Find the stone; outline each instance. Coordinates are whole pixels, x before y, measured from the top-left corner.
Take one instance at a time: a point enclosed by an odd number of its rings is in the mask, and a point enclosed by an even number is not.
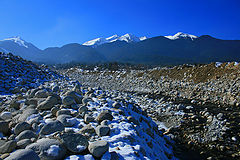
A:
[[[84,136],[82,134],[76,133],[64,133],[59,136],[61,140],[61,141],[67,149],[69,151],[75,154],[81,153],[82,152],[86,150],[88,146],[88,139]]]
[[[65,96],[62,100],[62,103],[67,106],[69,106],[76,103],[75,102],[75,101],[73,97],[69,96]]]
[[[23,149],[28,145],[32,143],[33,142],[29,139],[23,139],[17,142],[17,147]]]
[[[84,113],[88,111],[88,108],[85,106],[80,106],[78,110],[79,113]]]
[[[134,124],[139,125],[139,123],[134,117],[130,116],[128,116],[127,119],[129,122],[133,122]]]
[[[17,124],[14,128],[14,133],[17,135],[19,135],[22,131],[27,130],[29,130],[31,127],[31,125],[26,122],[21,122]]]
[[[59,86],[54,86],[52,89],[53,92],[58,92],[60,90]]]
[[[37,138],[37,136],[33,131],[29,130],[24,130],[26,131],[22,131],[16,138],[17,141],[19,141],[23,139],[26,139]]]
[[[110,127],[109,127],[105,125],[100,125],[96,127],[96,134],[100,137],[104,136],[109,135],[110,131]]]
[[[109,143],[107,141],[101,140],[100,141],[96,141],[92,143],[89,144],[88,148],[90,153],[95,157],[100,158],[103,154],[109,150]]]
[[[32,105],[37,106],[38,102],[40,99],[38,98],[29,98],[31,99],[26,99],[25,104],[28,105]]]
[[[108,120],[112,121],[113,117],[110,110],[106,110],[102,111],[97,117],[96,120],[100,123],[104,120]]]
[[[88,124],[90,122],[94,122],[95,120],[95,118],[87,114],[85,114],[84,118],[84,122]]]
[[[51,112],[53,116],[56,116],[57,111],[61,110],[59,108],[59,107],[54,106],[54,107],[51,108]]]
[[[83,97],[76,92],[74,91],[69,91],[64,95],[72,97],[75,101],[77,104],[81,104],[82,102]]]
[[[23,122],[30,116],[34,114],[37,114],[39,112],[35,109],[29,108],[25,110],[24,110],[20,117],[19,116],[19,121],[22,122]]]
[[[11,112],[2,112],[0,116],[0,118],[4,120],[8,120],[12,118],[12,116]]]
[[[82,103],[83,105],[87,105],[88,103],[89,102],[93,100],[89,97],[86,97],[82,99]]]
[[[4,134],[7,134],[9,131],[9,123],[5,121],[1,121],[0,119],[0,132]]]
[[[63,115],[71,115],[71,111],[69,110],[63,109],[58,111],[57,110],[56,116]]]
[[[40,90],[36,92],[34,97],[37,98],[47,98],[48,96],[48,92],[45,90]]]
[[[73,117],[69,115],[59,115],[57,118],[57,120],[61,122],[65,127],[71,127],[75,124],[71,123],[73,122],[72,119]]]
[[[85,134],[86,133],[91,134],[95,134],[95,129],[90,125],[92,124],[89,124],[87,125],[82,128],[81,127],[80,133]]]
[[[110,123],[110,121],[108,120],[104,120],[99,124],[104,125],[109,125]]]
[[[39,134],[42,135],[48,135],[56,132],[59,131],[59,132],[64,131],[64,126],[60,121],[56,120],[57,121],[50,122],[43,126],[40,131]]]
[[[20,109],[20,104],[17,100],[13,100],[12,102],[11,100],[10,107],[10,108],[19,109]]]
[[[55,160],[64,159],[65,153],[66,155],[66,150],[61,142],[56,139],[42,138],[43,139],[39,139],[38,141],[27,146],[26,149],[30,149],[36,152],[40,158],[40,159],[47,160]]]
[[[9,155],[5,160],[40,160],[39,156],[32,150],[30,149],[21,149],[17,150]]]
[[[53,106],[57,104],[58,102],[57,98],[53,96],[48,96],[46,100],[40,103],[37,107],[37,109],[42,110],[50,110]]]
[[[115,102],[112,106],[117,109],[119,109],[121,106],[121,104],[117,102]]]
[[[6,142],[0,146],[0,154],[6,153],[10,153],[16,148],[17,144],[18,143],[14,140],[11,140]]]

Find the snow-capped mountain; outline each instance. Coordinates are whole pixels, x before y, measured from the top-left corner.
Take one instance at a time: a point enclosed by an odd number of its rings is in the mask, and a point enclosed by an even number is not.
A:
[[[165,37],[172,40],[181,39],[189,39],[193,40],[199,37],[197,37],[197,36],[184,33],[180,32],[176,33],[175,35],[171,36],[172,35],[167,36],[163,36]]]
[[[26,43],[23,39],[22,40],[20,36],[14,36],[16,37],[7,38],[3,40],[0,41],[11,41],[18,44],[20,46],[24,46],[22,47],[28,48],[27,41]]]
[[[137,42],[147,39],[147,37],[146,36],[142,37],[138,37],[132,34],[128,34],[130,33],[126,34],[122,36],[114,35],[110,37],[106,38],[98,38],[88,41],[84,43],[83,44],[83,45],[95,47],[101,45],[105,43],[110,43],[118,40],[121,41],[126,41],[128,43]]]
[[[10,52],[14,54],[15,55],[20,56],[26,59],[30,60],[34,60],[38,58],[39,58],[41,50],[36,47],[32,44],[25,41],[20,37],[18,36],[14,37],[8,38],[1,40],[0,41],[0,52],[8,53]]]

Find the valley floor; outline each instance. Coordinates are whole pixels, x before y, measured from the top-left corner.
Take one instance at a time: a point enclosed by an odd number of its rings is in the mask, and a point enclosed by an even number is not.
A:
[[[65,70],[58,71],[78,81],[84,85],[92,87],[100,86],[105,89],[110,90],[115,90],[127,93],[135,96],[139,106],[144,110],[157,122],[163,122],[167,128],[162,128],[165,134],[173,138],[177,143],[175,153],[180,159],[191,159],[194,154],[197,159],[236,159],[240,158],[240,147],[239,143],[240,137],[240,114],[239,110],[240,98],[239,91],[240,81],[239,77],[240,73],[239,64],[234,62],[232,63],[214,63],[206,65],[202,65],[192,66],[188,65],[178,66],[171,68],[158,68],[142,71],[136,70],[106,71],[108,70],[97,71],[83,70],[78,67]]]

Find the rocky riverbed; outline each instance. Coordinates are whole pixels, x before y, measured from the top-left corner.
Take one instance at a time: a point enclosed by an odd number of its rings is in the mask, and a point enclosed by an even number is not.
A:
[[[35,75],[37,84],[33,86],[31,84],[35,81],[33,76],[27,77],[23,75],[25,83],[15,84],[14,80],[9,84],[10,88],[3,87],[0,102],[0,159],[13,160],[36,160],[40,159],[45,160],[63,159],[70,160],[94,160],[127,159],[131,160],[136,159],[150,159],[152,160],[177,159],[173,151],[174,142],[168,135],[164,134],[164,126],[160,127],[148,116],[147,111],[143,111],[141,107],[138,103],[137,95],[121,92],[104,90],[99,87],[86,87],[77,81],[61,76],[52,77],[50,73],[56,74],[50,70],[44,71],[40,69],[36,71],[33,69],[40,67],[30,62],[28,62],[10,54],[2,56],[2,61],[5,65],[9,66],[16,62],[20,67],[16,68],[7,67],[8,71],[4,69],[3,75],[9,72],[14,76],[21,72],[21,67],[29,70],[25,75]],[[2,80],[7,84],[7,78],[5,75]],[[13,91],[10,87],[15,87],[20,88]],[[3,94],[8,90],[8,94]],[[33,66],[32,70],[29,66]]]
[[[195,155],[196,159],[236,159],[240,158],[240,148],[239,143],[240,135],[239,124],[240,126],[239,97],[239,64],[234,62],[232,63],[214,63],[207,65],[186,65],[169,68],[157,68],[143,71],[135,70],[121,70],[117,71],[99,70],[83,70],[77,67],[66,70],[61,70],[60,72],[80,81],[84,85],[93,87],[99,86],[109,90],[116,90],[134,95],[138,102],[137,104],[144,110],[157,122],[163,122],[167,128],[163,129],[164,134],[168,135],[174,139],[179,146],[176,147],[175,154],[179,154],[179,158],[186,159],[191,159],[190,155]],[[181,154],[185,151],[189,151],[188,155]]]

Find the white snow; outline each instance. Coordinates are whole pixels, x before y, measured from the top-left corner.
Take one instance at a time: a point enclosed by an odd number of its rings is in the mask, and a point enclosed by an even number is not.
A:
[[[116,34],[112,36],[105,38],[98,38],[88,41],[84,43],[83,44],[83,45],[95,47],[106,43],[110,43],[114,42],[118,40],[121,41],[125,41],[129,43],[132,42],[137,42],[147,39],[147,37],[146,36],[140,37],[138,37],[132,34],[128,33],[122,36],[119,36]]]
[[[65,160],[95,160],[93,156],[90,154],[86,154],[88,155],[72,155],[66,158]]]
[[[180,32],[176,33],[175,35],[171,36],[172,35],[167,36],[163,36],[171,40],[182,39],[186,39],[190,38],[192,40],[197,39],[195,38],[199,38],[197,36],[193,35]]]
[[[216,62],[215,66],[218,67],[219,67],[223,64],[220,62]]]
[[[77,148],[79,152],[81,152],[85,150],[87,148],[85,146],[79,145],[78,144]]]
[[[18,36],[15,37],[13,37],[2,40],[0,41],[12,41],[16,43],[20,46],[22,46],[26,48],[28,48],[28,46],[24,43],[27,43]]]
[[[58,156],[60,149],[58,145],[51,145],[49,149],[48,148],[47,153],[50,157],[51,156],[55,157]]]
[[[142,41],[147,39],[147,37],[145,36],[138,38]]]

